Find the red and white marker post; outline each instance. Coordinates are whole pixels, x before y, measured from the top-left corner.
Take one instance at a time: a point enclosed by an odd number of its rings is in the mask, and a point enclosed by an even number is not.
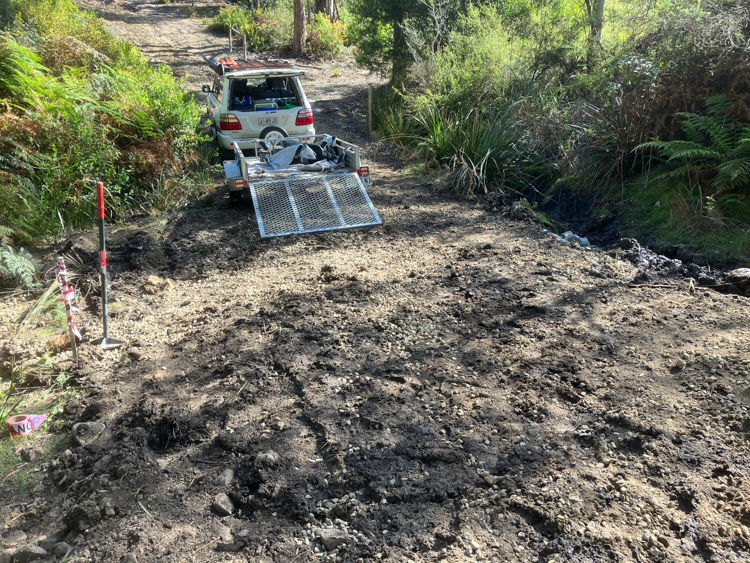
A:
[[[57,280],[63,296],[62,301],[64,302],[69,330],[70,341],[74,359],[78,361],[77,344],[77,338],[79,341],[82,337],[75,325],[73,317],[73,312],[78,310],[71,305],[75,295],[73,286],[68,284],[67,279],[67,270],[63,257],[58,257]]]
[[[107,266],[105,236],[104,209],[104,187],[102,182],[97,182],[97,199],[99,226],[100,256],[101,269],[100,272],[103,328],[103,337],[94,341],[93,344],[100,344],[103,349],[107,349],[116,348],[125,344],[125,342],[115,339],[109,338],[108,327],[108,308],[107,285]]]

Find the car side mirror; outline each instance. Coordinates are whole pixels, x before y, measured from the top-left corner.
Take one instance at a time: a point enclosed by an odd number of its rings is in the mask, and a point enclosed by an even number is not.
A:
[[[211,89],[209,85],[203,85],[202,87],[202,91],[205,93],[210,93],[211,91]]]

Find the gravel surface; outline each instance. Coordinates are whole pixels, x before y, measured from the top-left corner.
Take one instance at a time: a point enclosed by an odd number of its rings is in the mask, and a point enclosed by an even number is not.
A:
[[[542,234],[540,225],[498,204],[461,201],[435,192],[430,184],[402,174],[397,154],[386,145],[368,142],[362,109],[369,77],[347,63],[308,63],[318,127],[367,146],[365,159],[376,176],[370,195],[385,224],[374,229],[261,240],[251,206],[230,207],[222,186],[202,207],[131,223],[110,233],[111,334],[128,345],[106,352],[91,342],[100,335],[96,231],[81,233],[69,239],[65,249],[82,295],[79,325],[87,330],[77,364],[44,324],[18,332],[11,323],[31,303],[17,296],[0,301],[0,371],[5,375],[11,360],[31,363],[49,349],[54,362],[83,392],[49,423],[66,437],[66,447],[52,455],[25,455],[31,478],[19,487],[0,480],[0,504],[3,508],[2,548],[18,560],[117,562],[370,562],[484,561],[511,562],[747,561],[750,556],[750,476],[748,472],[750,341],[748,298],[718,293],[680,274],[680,265],[663,259],[633,266],[634,241],[608,251],[585,249]],[[167,20],[174,5],[149,6]]]

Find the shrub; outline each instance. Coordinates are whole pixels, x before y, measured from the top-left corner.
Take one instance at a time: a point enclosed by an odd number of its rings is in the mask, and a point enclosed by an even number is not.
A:
[[[148,195],[164,174],[178,174],[186,161],[192,160],[198,139],[196,128],[200,120],[200,107],[166,66],[155,68],[144,60],[130,45],[111,38],[92,14],[81,11],[66,0],[27,0],[18,11],[28,20],[13,30],[17,39],[0,35],[0,103],[14,105],[0,115],[0,223],[32,237],[54,234],[60,229],[88,227],[95,211],[95,182],[103,181],[108,191],[109,211],[115,214],[125,214],[151,200]],[[60,65],[48,70],[40,61],[57,59],[51,49],[61,49],[61,60],[84,65],[71,67]],[[70,45],[80,46],[79,56],[71,53]],[[95,44],[106,53],[96,50],[94,55],[90,44]]]
[[[255,7],[251,9],[235,6],[231,6],[221,9],[210,25],[211,29],[221,32],[227,32],[230,26],[247,36],[248,48],[256,51],[267,50],[279,52],[289,50],[292,44],[293,22],[293,17],[290,0],[285,0],[266,7]]]
[[[239,6],[233,5],[219,9],[219,14],[214,17],[209,27],[213,30],[219,32],[228,32],[230,27],[244,33],[249,26],[249,22],[253,12],[246,8]]]
[[[321,59],[332,59],[342,55],[344,48],[344,40],[345,30],[344,25],[341,21],[333,22],[323,14],[315,13],[311,24],[308,28],[307,45],[307,50],[313,57]]]

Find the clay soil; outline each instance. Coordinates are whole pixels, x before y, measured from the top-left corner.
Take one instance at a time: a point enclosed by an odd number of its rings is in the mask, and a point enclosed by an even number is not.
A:
[[[51,314],[19,331],[15,321],[33,301],[16,295],[0,302],[3,378],[12,362],[33,365],[44,352],[78,394],[47,422],[47,434],[12,442],[26,460],[14,470],[29,475],[22,483],[7,473],[0,480],[3,553],[36,553],[44,561],[99,562],[252,562],[256,563],[485,561],[512,562],[747,561],[750,557],[750,475],[748,468],[750,341],[748,298],[692,284],[679,264],[663,259],[644,264],[642,251],[630,241],[608,251],[565,245],[542,234],[539,224],[495,202],[461,200],[403,172],[397,151],[368,137],[364,116],[367,76],[347,61],[302,62],[319,129],[361,144],[375,179],[369,193],[385,224],[371,229],[261,240],[251,204],[231,207],[222,184],[200,206],[111,228],[109,252],[111,336],[128,344],[108,351],[91,342],[100,335],[96,231],[77,234],[47,253],[48,268],[60,252],[69,257],[80,291],[78,325],[87,330],[75,363],[70,348],[59,349],[60,323],[50,337]],[[180,28],[185,5],[99,4],[111,27],[127,37],[139,13]],[[203,72],[186,47],[162,58],[194,78]]]

